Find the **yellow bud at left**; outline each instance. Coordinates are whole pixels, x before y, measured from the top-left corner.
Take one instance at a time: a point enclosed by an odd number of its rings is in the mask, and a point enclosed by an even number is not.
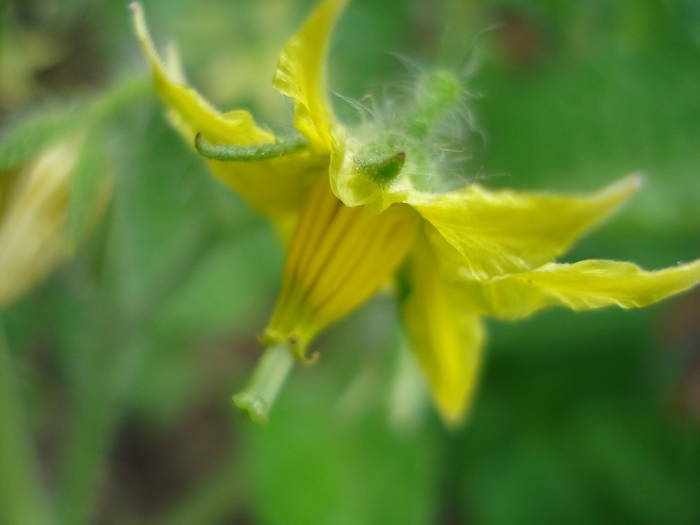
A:
[[[0,173],[0,309],[4,309],[41,280],[66,257],[65,234],[72,177],[75,171],[80,149],[80,141],[72,140],[58,143],[46,150],[31,162],[10,172]]]

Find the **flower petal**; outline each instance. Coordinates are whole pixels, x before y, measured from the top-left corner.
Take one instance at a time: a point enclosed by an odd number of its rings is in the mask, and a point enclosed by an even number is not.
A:
[[[405,275],[407,283],[406,293],[402,300],[402,313],[412,347],[416,354],[429,384],[434,401],[444,421],[449,425],[455,425],[463,419],[471,403],[478,377],[484,341],[484,331],[479,317],[465,309],[457,309],[449,296],[446,282],[440,277],[437,264],[426,238],[416,246],[407,263]]]
[[[214,108],[193,89],[184,85],[181,72],[176,68],[166,69],[158,54],[148,31],[142,7],[137,3],[132,3],[133,18],[136,31],[140,44],[150,63],[156,89],[166,105],[179,130],[183,133],[191,145],[195,135],[199,131],[211,142],[243,145],[264,142],[271,142],[275,139],[272,134],[257,127],[252,117],[247,111],[237,110],[223,115]]]
[[[223,114],[216,110],[193,89],[184,84],[184,79],[176,60],[171,57],[168,68],[163,64],[150,37],[141,6],[137,3],[132,3],[134,23],[141,46],[151,65],[156,90],[168,109],[168,117],[192,148],[197,132],[213,144],[249,145],[275,142],[274,135],[258,127],[250,114],[243,110],[234,110]],[[216,176],[241,195],[257,210],[275,220],[282,229],[288,229],[300,207],[314,178],[328,169],[328,158],[305,151],[298,153],[264,161],[240,162],[229,162],[207,161]]]
[[[333,28],[347,5],[348,0],[325,0],[318,5],[299,32],[288,41],[281,53],[273,80],[273,85],[283,93],[295,100],[295,124],[298,130],[307,137],[311,144],[326,151],[334,149],[335,136],[339,129],[326,95],[325,74],[325,61]]]
[[[445,241],[456,249],[469,276],[476,279],[485,279],[506,274],[531,270],[549,261],[565,251],[578,236],[615,209],[640,186],[640,178],[632,175],[589,196],[561,196],[545,193],[519,193],[508,190],[491,191],[477,185],[456,191],[434,196],[423,194],[412,196],[410,202],[435,228],[440,235],[431,237],[439,244]]]
[[[508,276],[488,281],[478,281],[457,277],[451,281],[450,289],[459,307],[472,309],[482,314],[503,319],[516,319],[528,316],[539,310],[554,306],[565,306],[574,310],[586,310],[615,305],[626,309],[646,306],[688,289],[700,283],[700,260],[690,263],[655,271],[646,271],[633,263],[604,260],[587,260],[572,264],[547,264],[537,270]]]

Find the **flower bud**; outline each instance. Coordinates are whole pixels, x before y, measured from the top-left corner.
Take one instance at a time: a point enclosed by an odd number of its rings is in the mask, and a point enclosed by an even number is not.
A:
[[[66,255],[65,234],[72,179],[78,161],[80,146],[80,140],[62,141],[46,150],[35,159],[23,166],[8,172],[0,173],[0,309],[7,306],[45,277]]]

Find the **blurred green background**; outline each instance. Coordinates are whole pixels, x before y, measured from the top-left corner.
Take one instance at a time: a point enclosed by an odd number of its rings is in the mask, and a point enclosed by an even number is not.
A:
[[[45,500],[63,525],[99,524],[254,525],[363,525],[696,524],[700,522],[700,289],[642,311],[546,312],[518,324],[491,322],[486,365],[472,416],[462,430],[447,432],[417,387],[406,388],[396,380],[403,340],[391,299],[379,296],[314,343],[323,356],[314,367],[296,369],[266,427],[254,426],[234,411],[229,397],[242,386],[260,350],[255,338],[267,320],[279,284],[282,253],[270,226],[213,178],[165,121],[160,103],[143,88],[104,124],[104,165],[115,174],[115,191],[108,213],[73,259],[2,315],[20,400],[13,409],[1,398],[2,426],[25,422]],[[414,70],[437,62],[469,64],[472,126],[463,138],[474,155],[460,166],[460,177],[494,186],[559,190],[592,190],[635,170],[646,174],[645,188],[613,220],[578,245],[566,258],[616,258],[655,268],[700,257],[700,4],[695,0],[635,0],[567,2],[552,0],[354,0],[337,30],[329,72],[332,91],[355,100],[411,85]],[[136,45],[125,1],[0,0],[0,132],[25,116],[81,101],[148,69]],[[277,53],[314,3],[306,0],[143,0],[157,44],[176,41],[191,82],[221,108],[245,107],[274,129],[290,125],[291,105],[269,85]],[[12,462],[0,463],[3,491],[0,515],[25,496]],[[335,110],[350,122],[357,117],[351,105],[334,97]]]

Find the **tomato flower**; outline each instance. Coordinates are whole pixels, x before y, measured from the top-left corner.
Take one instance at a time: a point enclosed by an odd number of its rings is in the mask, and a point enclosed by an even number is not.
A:
[[[435,136],[441,125],[466,96],[461,76],[441,67],[423,74],[408,105],[388,124],[380,122],[348,128],[336,119],[327,95],[324,64],[333,29],[348,0],[323,0],[282,50],[272,84],[294,101],[296,137],[280,138],[258,125],[248,111],[238,110],[220,113],[186,84],[175,58],[162,62],[149,36],[140,5],[132,4],[138,37],[152,67],[155,85],[177,130],[205,157],[213,173],[245,198],[251,206],[273,220],[288,244],[282,287],[274,311],[261,339],[267,349],[246,390],[235,400],[256,419],[264,419],[291,365],[293,355],[305,360],[307,346],[321,330],[367,301],[381,286],[395,276],[404,324],[443,420],[452,426],[463,419],[471,402],[485,343],[481,317],[519,319],[545,307],[561,305],[580,311],[614,304],[626,308],[645,306],[700,282],[700,261],[649,273],[630,263],[596,260],[563,265],[551,261],[566,251],[577,238],[611,213],[640,186],[640,178],[632,175],[588,196],[491,190],[476,184],[448,192],[434,192],[425,181],[438,178],[441,167]]]

